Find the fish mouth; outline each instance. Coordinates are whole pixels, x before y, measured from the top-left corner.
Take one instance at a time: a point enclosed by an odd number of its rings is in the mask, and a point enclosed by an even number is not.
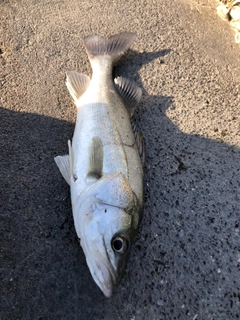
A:
[[[112,296],[114,287],[117,282],[117,278],[115,273],[111,267],[112,266],[108,266],[102,261],[101,260],[103,259],[94,259],[96,258],[91,259],[87,258],[87,263],[92,276],[95,282],[101,290],[103,292],[104,296],[109,298]]]
[[[99,262],[97,265],[99,272],[100,270],[101,278],[94,279],[106,297],[111,297],[113,292],[113,287],[115,283],[115,279],[112,276],[107,266],[103,264],[99,264]]]
[[[111,297],[113,293],[113,288],[118,282],[118,275],[117,270],[113,264],[112,266],[111,260],[108,254],[105,242],[104,237],[99,237],[97,240],[91,243],[91,246],[86,243],[82,238],[81,245],[85,253],[86,261],[93,279],[98,286],[106,297]]]

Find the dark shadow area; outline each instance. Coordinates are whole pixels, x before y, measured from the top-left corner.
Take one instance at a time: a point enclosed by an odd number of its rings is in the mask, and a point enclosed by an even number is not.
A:
[[[1,170],[0,174],[1,180],[1,218],[0,222],[1,248],[1,301],[0,316],[1,320],[22,319],[64,319],[108,319],[176,319],[180,320],[193,319],[239,319],[240,295],[239,214],[240,186],[239,172],[240,152],[238,148],[217,141],[183,133],[174,125],[166,115],[167,109],[175,107],[172,97],[156,96],[149,96],[144,92],[143,99],[135,114],[135,118],[145,137],[146,151],[145,178],[145,214],[140,233],[132,251],[126,274],[112,299],[106,299],[94,283],[89,272],[74,229],[70,203],[69,188],[61,176],[53,160],[54,156],[65,153],[67,149],[67,141],[72,135],[75,124],[34,114],[24,114],[0,108],[1,126]],[[166,51],[155,53],[145,53],[134,56],[133,51],[126,55],[114,74],[122,75],[141,83],[138,74],[140,67],[156,58],[163,59]]]

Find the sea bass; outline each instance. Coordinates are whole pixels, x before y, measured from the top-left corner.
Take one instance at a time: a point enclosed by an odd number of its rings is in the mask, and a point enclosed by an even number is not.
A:
[[[141,90],[137,85],[122,77],[112,80],[112,72],[113,64],[124,54],[134,41],[136,36],[134,33],[124,32],[107,39],[97,35],[88,36],[84,38],[84,43],[92,68],[92,80],[86,75],[75,72],[67,72],[66,85],[77,107],[77,116],[75,129],[72,142],[68,141],[69,155],[55,157],[55,161],[65,179],[70,186],[72,208],[75,228],[85,255],[87,263],[93,278],[106,297],[111,297],[115,285],[119,283],[124,271],[129,253],[143,216],[143,169],[144,149],[142,135],[132,124],[131,120],[134,108],[141,98]]]

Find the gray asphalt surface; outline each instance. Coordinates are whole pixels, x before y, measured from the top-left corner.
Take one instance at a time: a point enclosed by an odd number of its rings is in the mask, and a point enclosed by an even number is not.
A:
[[[231,320],[240,318],[240,186],[239,83],[240,47],[234,43],[234,34],[227,23],[218,18],[215,10],[217,2],[208,0],[178,1],[130,0],[126,1],[28,0],[23,1],[1,0],[0,5],[1,18],[0,51],[0,88],[1,92],[0,121],[1,145],[0,252],[1,281],[0,286],[0,320],[34,319],[49,320],[121,319],[128,320]],[[143,90],[143,98],[136,111],[135,119],[145,138],[146,148],[145,183],[145,215],[139,235],[133,248],[125,276],[112,299],[106,299],[92,280],[74,230],[68,186],[61,176],[53,160],[54,156],[67,153],[67,141],[73,134],[76,111],[64,83],[66,70],[75,70],[91,75],[91,69],[81,39],[88,34],[112,35],[121,31],[137,32],[138,36],[132,48],[120,62],[113,73],[136,81]]]

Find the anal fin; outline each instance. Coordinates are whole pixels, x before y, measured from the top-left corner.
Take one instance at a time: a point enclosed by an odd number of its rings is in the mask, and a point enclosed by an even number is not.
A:
[[[118,93],[121,97],[125,104],[129,107],[131,115],[132,116],[134,112],[134,107],[138,104],[140,100],[142,95],[142,91],[140,87],[139,87],[133,82],[123,77],[118,77],[114,79],[114,81],[115,87]]]
[[[81,96],[86,90],[89,85],[90,81],[90,79],[87,75],[83,74],[74,71],[70,71],[66,73],[66,85],[70,93],[73,98],[75,103],[77,103],[77,102]]]

